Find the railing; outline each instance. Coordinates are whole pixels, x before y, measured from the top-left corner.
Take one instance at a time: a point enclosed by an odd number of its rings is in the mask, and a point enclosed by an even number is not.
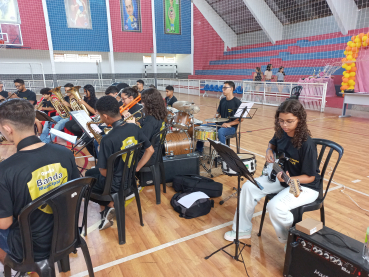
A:
[[[28,89],[33,91],[37,94],[39,94],[41,89],[45,87],[45,84],[47,88],[48,87],[53,88],[53,81],[51,80],[24,80],[25,86]],[[17,90],[14,85],[14,82],[9,80],[5,81],[2,81],[4,85],[4,90],[11,92],[13,92]]]
[[[192,79],[174,79],[162,78],[158,78],[157,81],[157,89],[166,91],[165,90],[168,85],[173,86],[175,92],[194,95],[199,95],[200,97],[200,80]]]
[[[299,100],[303,105],[305,109],[316,110],[324,112],[326,100],[327,83],[304,83],[280,82],[267,82],[243,81],[243,90],[242,101],[250,101],[258,104],[278,106],[287,98],[290,97],[291,92],[293,87],[298,86],[302,86],[303,88],[299,97]]]
[[[242,94],[243,91],[242,88],[243,85],[242,80],[217,80],[205,79],[201,79],[200,82],[200,92],[204,92],[203,97],[208,96],[212,96],[219,97],[223,95],[222,88],[224,84],[225,81],[233,81],[235,84],[235,91],[234,93],[238,94]]]

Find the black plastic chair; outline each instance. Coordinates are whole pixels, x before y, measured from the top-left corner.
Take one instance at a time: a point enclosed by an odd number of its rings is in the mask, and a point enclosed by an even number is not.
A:
[[[296,86],[292,88],[289,99],[294,99],[298,100],[300,95],[303,88],[302,86]]]
[[[54,263],[58,261],[59,269],[64,272],[69,271],[69,254],[76,251],[79,247],[82,249],[90,277],[94,275],[92,264],[88,248],[84,239],[80,236],[78,226],[81,202],[88,187],[93,185],[97,180],[94,178],[79,178],[68,182],[46,193],[30,203],[22,209],[19,218],[19,223],[21,239],[23,247],[23,259],[20,263],[7,254],[4,263],[5,277],[11,277],[11,268],[17,271],[24,272],[37,272],[40,277],[51,277],[55,276],[55,270]],[[30,228],[31,214],[41,206],[47,204],[52,208],[54,218],[53,233],[50,254],[49,258],[41,261],[35,261],[34,257],[32,237],[32,231]]]
[[[237,154],[241,152],[240,151],[239,138],[238,139],[239,134],[236,132],[234,134],[226,136],[226,145],[230,146],[230,139],[235,138],[236,138],[236,144]],[[240,129],[240,126],[239,127]]]
[[[140,174],[142,173],[151,172],[152,174],[155,188],[156,198],[156,203],[159,204],[161,203],[160,188],[160,184],[162,181],[163,185],[163,192],[166,193],[165,171],[164,166],[162,154],[162,151],[166,136],[167,132],[166,128],[161,131],[157,133],[153,136],[151,140],[151,144],[153,147],[155,146],[157,141],[160,140],[159,143],[158,147],[155,151],[157,152],[156,159],[152,162],[150,164],[146,165],[139,170]],[[144,185],[141,183],[143,179],[144,178],[140,177],[140,182],[141,186]],[[159,166],[160,174],[160,178],[159,176],[159,172],[155,169],[159,168],[156,166]]]
[[[123,244],[126,242],[125,223],[125,202],[126,194],[128,189],[124,189],[126,181],[129,184],[135,195],[136,199],[137,205],[140,221],[141,226],[144,226],[142,217],[142,213],[140,199],[139,195],[138,188],[135,181],[135,174],[139,156],[140,151],[142,147],[142,143],[138,144],[112,154],[108,159],[107,164],[107,173],[106,177],[104,190],[102,194],[91,192],[90,199],[93,199],[101,201],[113,201],[116,214],[117,223],[118,231],[118,236],[119,244]],[[120,158],[126,153],[126,160],[122,169],[118,169],[123,171],[120,189],[118,192],[112,193],[111,190],[114,174],[114,165],[116,160]],[[87,227],[87,217],[84,223]],[[127,161],[131,161],[131,165],[129,168],[129,164]]]
[[[293,227],[297,223],[302,221],[303,213],[310,211],[320,210],[321,220],[325,226],[324,200],[327,195],[334,174],[343,155],[344,151],[343,147],[336,143],[325,139],[312,138],[316,145],[321,145],[322,147],[319,154],[317,163],[319,167],[321,163],[327,147],[330,148],[321,171],[321,178],[320,182],[321,188],[318,198],[313,202],[299,207],[291,211],[294,217]],[[323,193],[323,183],[326,170],[334,150],[338,153],[338,158],[332,171],[326,189],[325,193]],[[260,225],[258,236],[261,236],[261,234],[265,217],[267,204],[276,194],[268,194],[265,198],[264,203]]]

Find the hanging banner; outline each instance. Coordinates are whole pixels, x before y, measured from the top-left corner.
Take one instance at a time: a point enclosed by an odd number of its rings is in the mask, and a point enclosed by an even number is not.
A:
[[[141,15],[140,4],[140,0],[121,0],[121,13],[122,27],[122,31],[127,32],[141,32]]]
[[[3,23],[13,23],[21,24],[20,20],[19,11],[18,7],[17,0],[0,0],[0,22]]]
[[[92,29],[91,16],[89,0],[64,0],[67,20],[68,28]]]
[[[180,4],[180,0],[163,0],[164,2],[164,32],[165,34],[169,34],[180,35],[181,33],[181,21]]]

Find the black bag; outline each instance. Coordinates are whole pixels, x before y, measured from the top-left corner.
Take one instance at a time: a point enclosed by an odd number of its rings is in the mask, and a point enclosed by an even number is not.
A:
[[[177,202],[181,199],[181,198],[191,193],[192,192],[186,192],[184,193],[177,193],[172,197],[171,202],[170,202],[175,211],[179,213],[179,216],[188,219],[199,217],[205,215],[209,213],[212,207],[214,207],[214,200],[208,199],[209,198],[200,199],[194,202],[192,206],[190,208],[186,208]]]
[[[222,195],[223,186],[222,183],[216,182],[214,180],[198,175],[192,174],[187,175],[179,175],[174,178],[173,183],[173,187],[176,192],[194,192],[199,191],[203,192],[209,196],[210,198],[219,197]]]

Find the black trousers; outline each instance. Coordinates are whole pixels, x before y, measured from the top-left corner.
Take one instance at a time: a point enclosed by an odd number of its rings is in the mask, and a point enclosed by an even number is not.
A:
[[[72,119],[66,123],[65,126],[66,129],[78,137],[81,137],[83,133],[83,131],[74,119]]]

